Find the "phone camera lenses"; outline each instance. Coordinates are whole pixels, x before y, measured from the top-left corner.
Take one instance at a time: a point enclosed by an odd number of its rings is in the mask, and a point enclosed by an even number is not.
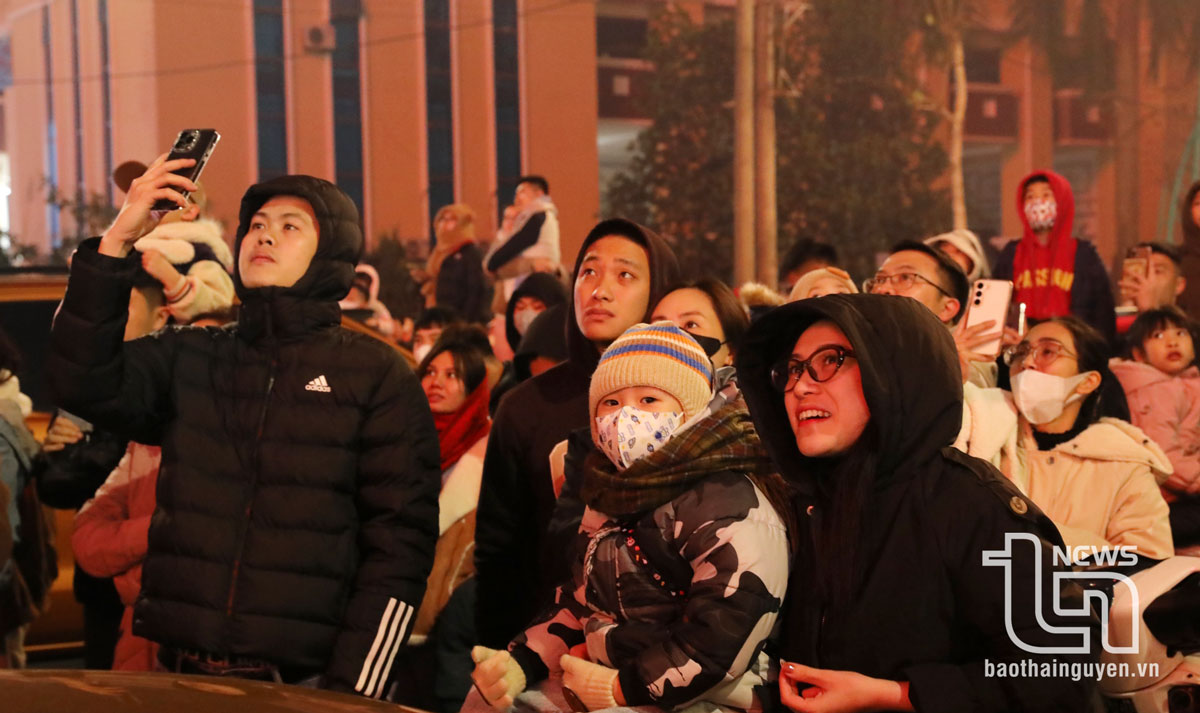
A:
[[[173,151],[180,153],[190,151],[197,143],[199,136],[199,131],[195,130],[181,132],[173,149]]]
[[[980,299],[976,299],[974,302],[975,305],[979,305],[981,304],[981,300]]]

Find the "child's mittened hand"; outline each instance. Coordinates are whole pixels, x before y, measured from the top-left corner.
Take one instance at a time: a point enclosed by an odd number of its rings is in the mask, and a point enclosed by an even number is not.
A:
[[[615,707],[619,705],[614,695],[614,685],[618,674],[617,670],[603,666],[569,655],[563,655],[559,661],[564,671],[563,688],[572,690],[589,711]]]
[[[498,710],[504,710],[512,706],[515,697],[525,689],[526,679],[523,671],[507,651],[500,651],[476,645],[471,652],[472,659],[476,664],[471,676],[475,686],[482,696],[490,705]]]

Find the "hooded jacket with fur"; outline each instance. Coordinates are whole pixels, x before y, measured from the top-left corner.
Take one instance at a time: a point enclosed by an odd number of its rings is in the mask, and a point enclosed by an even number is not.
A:
[[[1074,249],[1073,272],[1069,277],[1054,274],[1054,265],[1041,263],[1029,278],[1033,286],[1069,279],[1069,313],[1077,316],[1098,330],[1110,343],[1114,339],[1116,327],[1113,296],[1108,272],[1095,247],[1090,241],[1075,238],[1072,234],[1075,208],[1074,196],[1066,179],[1053,171],[1041,170],[1030,174],[1020,182],[1017,193],[1017,209],[1023,228],[1023,238],[1007,243],[998,257],[993,272],[994,279],[1012,280],[1016,283],[1015,302],[1022,299],[1023,276],[1014,274],[1014,263],[1020,246],[1024,244],[1028,250],[1037,244],[1024,210],[1024,189],[1033,178],[1043,178],[1048,181],[1058,206],[1056,221],[1050,237],[1050,250]],[[1031,319],[1039,320],[1066,315],[1044,310],[1042,305],[1030,304],[1028,313]]]
[[[135,249],[143,253],[150,250],[157,250],[180,272],[185,284],[181,286],[163,285],[168,310],[177,323],[188,324],[204,316],[227,313],[233,305],[234,287],[230,274],[233,267],[232,254],[223,237],[220,223],[211,219],[200,219],[192,222],[180,221],[158,225],[155,229],[135,243]]]
[[[497,649],[506,645],[549,601],[555,587],[566,578],[569,559],[562,540],[546,536],[556,502],[549,459],[551,451],[574,430],[588,426],[588,387],[601,353],[580,331],[571,299],[566,322],[567,361],[517,386],[504,397],[495,415],[484,466],[476,526],[477,632],[480,643]],[[590,245],[605,236],[624,236],[646,249],[649,260],[649,298],[644,321],[677,276],[677,263],[666,241],[648,229],[624,219],[610,219],[595,225],[580,247],[573,275],[577,275]],[[575,533],[583,510],[581,506],[576,516],[563,519],[564,535],[569,538]]]
[[[1095,619],[1059,615],[1047,595],[1036,605],[1036,591],[1057,592],[1050,546],[1063,544],[1051,521],[992,466],[949,447],[961,427],[962,387],[953,339],[927,308],[908,298],[882,295],[831,295],[779,307],[753,324],[738,357],[738,379],[762,441],[783,476],[793,485],[800,538],[787,593],[780,650],[782,659],[822,669],[854,671],[875,678],[909,681],[909,698],[917,711],[941,713],[981,711],[1089,711],[1092,683],[1061,678],[998,678],[986,676],[984,662],[1047,661],[1052,657],[1020,650],[1006,629],[1006,599],[1012,602],[1011,626],[1015,636],[1031,646],[1076,646],[1080,637],[1045,633],[1038,617],[1052,626],[1071,625],[1095,633]],[[874,477],[861,500],[861,525],[850,536],[857,545],[859,571],[846,599],[831,600],[820,585],[816,544],[831,512],[828,459],[806,458],[798,449],[782,394],[771,383],[771,367],[790,354],[800,334],[819,320],[831,320],[851,345],[871,419],[864,437],[873,442]],[[1095,661],[1096,655],[1060,654],[1058,662]],[[983,566],[986,550],[1006,559],[1002,566]]]
[[[291,287],[246,288],[234,274],[242,306],[240,322],[225,328],[172,328],[122,344],[130,284],[123,262],[97,253],[95,240],[83,244],[75,256],[66,293],[54,322],[51,340],[51,385],[63,406],[141,443],[162,446],[162,462],[141,594],[135,609],[134,632],[173,648],[264,659],[295,675],[324,672],[328,687],[379,697],[387,688],[394,656],[408,635],[429,574],[438,530],[439,448],[434,424],[418,381],[401,357],[385,343],[340,328],[337,301],[347,294],[363,244],[358,212],[351,199],[329,182],[306,176],[287,176],[250,187],[242,200],[236,253],[255,212],[273,196],[298,196],[312,205],[320,240],[306,273]]]

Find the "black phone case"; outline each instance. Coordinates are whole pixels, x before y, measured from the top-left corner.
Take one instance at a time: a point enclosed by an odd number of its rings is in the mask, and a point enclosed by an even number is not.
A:
[[[167,161],[179,159],[192,158],[196,160],[195,165],[172,172],[194,181],[198,179],[206,163],[220,138],[219,133],[213,129],[185,129],[178,135],[168,156]],[[179,205],[170,200],[160,199],[152,206],[152,211],[168,211],[180,209]],[[197,132],[196,140],[189,145],[181,148],[181,144],[186,134],[192,132]],[[176,189],[186,197],[191,192],[181,189]]]

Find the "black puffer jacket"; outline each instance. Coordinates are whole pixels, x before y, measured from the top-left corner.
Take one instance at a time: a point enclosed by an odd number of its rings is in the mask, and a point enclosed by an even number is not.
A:
[[[1094,662],[1099,651],[1094,618],[1061,616],[1052,609],[1055,566],[1049,548],[1063,544],[1052,522],[991,465],[949,447],[961,425],[962,391],[954,346],[947,330],[920,303],[905,297],[873,295],[831,295],[790,304],[773,310],[753,325],[738,359],[738,379],[762,440],[782,474],[794,485],[801,539],[788,586],[781,656],[786,660],[824,669],[851,670],[873,677],[910,682],[910,701],[919,712],[1020,711],[1085,711],[1089,706],[1092,683],[1065,678],[988,678],[983,661]],[[817,476],[827,459],[805,458],[798,450],[781,394],[770,385],[770,366],[790,354],[800,333],[819,320],[830,320],[842,330],[853,349],[873,427],[879,456],[855,541],[862,569],[852,596],[845,601],[824,601],[816,579],[815,538],[830,510],[829,486]],[[1045,633],[1034,616],[1041,616],[1049,626],[1073,627],[1091,640],[1093,654],[1034,655],[1019,649],[1006,631],[1006,575],[1012,570],[1012,630],[1031,646],[1079,646],[1083,635]],[[1008,551],[1007,533],[1034,537],[1012,543],[1009,564],[983,567],[984,550]],[[1040,613],[1033,599],[1038,586],[1044,593]],[[1079,594],[1068,582],[1062,590]]]
[[[480,643],[496,648],[503,647],[549,603],[555,587],[569,577],[570,548],[563,546],[576,532],[583,510],[581,501],[573,512],[557,517],[565,529],[547,536],[556,501],[549,460],[552,449],[576,429],[588,426],[588,385],[601,353],[578,328],[572,299],[566,321],[567,361],[515,387],[504,399],[496,413],[487,448],[477,513],[475,565],[478,590],[476,622]],[[649,257],[650,296],[644,321],[677,275],[678,265],[666,241],[648,229],[624,219],[608,219],[597,224],[581,244],[573,274],[577,276],[589,246],[605,236],[624,236],[645,248]]]
[[[138,442],[162,445],[163,456],[140,598],[135,609],[135,633],[173,647],[266,659],[298,673],[325,671],[329,687],[377,696],[385,690],[393,658],[408,634],[430,570],[438,527],[439,453],[437,437],[419,382],[395,351],[381,342],[340,328],[337,301],[348,292],[363,241],[356,208],[332,183],[295,175],[251,187],[242,202],[236,255],[254,212],[273,195],[300,196],[312,205],[319,227],[319,244],[308,270],[293,287],[247,289],[234,277],[243,304],[242,321],[227,328],[174,328],[123,345],[121,340],[131,282],[120,261],[98,254],[94,241],[79,248],[52,334],[52,384],[63,406]]]

